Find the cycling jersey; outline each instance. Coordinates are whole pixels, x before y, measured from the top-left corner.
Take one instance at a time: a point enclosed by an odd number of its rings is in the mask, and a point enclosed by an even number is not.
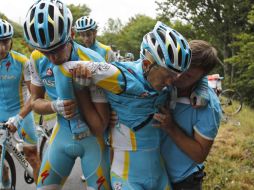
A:
[[[194,131],[204,138],[208,140],[214,140],[215,137],[218,131],[221,115],[221,109],[219,101],[213,90],[209,87],[208,89],[209,101],[207,106],[197,109],[195,109],[191,106],[189,98],[182,97],[177,99],[176,107],[173,111],[173,116],[178,125],[188,136],[193,137]],[[162,142],[162,146],[161,151],[166,163],[167,170],[170,180],[174,183],[179,182],[183,180],[201,168],[203,164],[198,164],[194,161],[179,148],[170,137],[165,134],[165,136]]]
[[[121,188],[125,190],[130,189],[156,189],[160,190],[169,189],[168,180],[164,166],[160,163],[161,159],[160,153],[160,142],[161,130],[152,126],[153,120],[153,114],[158,111],[159,107],[165,104],[169,94],[168,91],[158,92],[153,90],[143,77],[142,63],[140,62],[127,62],[123,63],[119,62],[113,62],[112,64],[88,62],[84,63],[88,67],[92,74],[92,83],[97,85],[105,89],[108,100],[110,102],[112,109],[116,111],[119,119],[119,124],[113,128],[111,133],[112,139],[111,144],[114,149],[114,154],[111,172],[111,179],[112,187],[115,189]],[[141,164],[133,164],[139,160],[145,159],[145,167]]]
[[[92,73],[92,82],[102,88],[106,90],[106,94],[109,102],[110,102],[112,109],[116,111],[119,119],[119,124],[113,129],[112,136],[112,147],[123,150],[133,150],[159,148],[159,139],[161,130],[152,126],[153,121],[152,117],[154,113],[158,112],[159,107],[163,106],[169,98],[169,91],[167,90],[160,92],[154,91],[146,81],[143,76],[142,63],[140,62],[113,62],[112,64],[102,63],[89,62],[85,63]]]
[[[29,92],[25,83],[25,82],[30,80],[29,60],[23,55],[19,53],[14,51],[10,51],[5,59],[0,60],[0,100],[1,98],[0,105],[0,122],[6,122],[9,118],[14,116],[18,114],[26,101],[27,101],[29,96]],[[32,144],[36,144],[37,140],[34,123],[34,119],[32,113],[30,113],[25,117],[21,123],[20,127],[18,130],[19,136],[26,142]]]
[[[28,60],[25,56],[14,51],[10,51],[6,58],[0,61],[1,66],[0,69],[1,74],[0,77],[1,77],[0,84],[0,97],[1,101],[0,102],[0,120],[8,120],[8,118],[15,115],[19,113],[20,109],[20,108],[24,106],[24,101],[25,103],[28,98],[28,90],[25,81],[31,81],[30,77],[29,64]]]
[[[95,41],[95,43],[90,47],[89,48],[100,54],[105,60],[105,61],[109,63],[115,61],[115,59],[113,51],[112,51],[110,46],[107,46],[97,41]]]
[[[47,152],[43,159],[39,175],[37,189],[46,189],[50,188],[57,189],[62,186],[69,175],[77,157],[81,158],[82,169],[85,176],[88,189],[109,189],[109,167],[105,162],[105,152],[103,140],[100,139],[93,136],[84,122],[80,120],[78,112],[73,119],[67,120],[60,115],[57,115],[57,123],[52,134]],[[39,86],[44,86],[46,90],[52,99],[74,99],[72,84],[71,70],[71,66],[67,65],[66,67],[58,66],[50,63],[48,59],[38,52],[36,52],[30,57],[35,58],[38,54],[37,59],[32,61],[33,67],[32,84]],[[103,58],[95,52],[89,49],[83,47],[74,42],[72,43],[73,47],[70,60],[103,61]],[[104,102],[106,101],[102,93],[97,91],[98,88],[91,87],[91,92],[92,100],[95,102]],[[77,134],[82,134],[82,138],[75,138]]]

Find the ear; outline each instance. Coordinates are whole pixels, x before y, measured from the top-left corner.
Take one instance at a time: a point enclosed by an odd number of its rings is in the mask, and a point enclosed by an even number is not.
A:
[[[143,66],[144,70],[148,69],[151,64],[151,62],[149,60],[145,59],[143,61]]]

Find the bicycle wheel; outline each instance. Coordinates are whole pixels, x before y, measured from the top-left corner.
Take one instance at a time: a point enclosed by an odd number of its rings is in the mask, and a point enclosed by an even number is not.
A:
[[[220,97],[220,100],[223,112],[227,115],[230,116],[234,115],[240,112],[242,108],[242,104],[243,104],[241,95],[238,91],[231,89],[227,89],[221,92],[219,99]]]
[[[4,171],[5,175],[7,171],[8,179],[7,177],[7,182],[3,180],[4,189],[6,189],[15,190],[16,184],[16,171],[14,162],[11,156],[7,151],[5,154],[4,167],[5,167]]]

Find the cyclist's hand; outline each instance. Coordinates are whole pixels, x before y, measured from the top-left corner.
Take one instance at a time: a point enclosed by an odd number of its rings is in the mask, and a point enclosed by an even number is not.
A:
[[[173,123],[173,119],[171,115],[169,110],[163,107],[161,108],[160,109],[160,113],[158,113],[154,114],[153,118],[158,122],[156,123],[154,123],[153,126],[156,127],[160,128],[165,129],[165,130],[170,128],[171,124]]]
[[[110,128],[116,127],[114,126],[116,125],[118,121],[118,117],[115,111],[111,111],[109,125]]]
[[[195,91],[191,93],[190,97],[190,101],[193,108],[201,108],[207,106],[207,105],[209,101],[209,97],[205,96],[201,95],[203,94],[197,94]]]
[[[15,133],[19,127],[20,126],[20,122],[24,119],[18,114],[17,115],[9,118],[7,122],[9,130],[11,133]]]
[[[73,69],[73,78],[75,86],[76,87],[80,89],[81,89],[90,85],[91,84],[91,80],[92,74],[88,68],[83,64],[78,64],[76,68]]]
[[[57,100],[51,102],[51,107],[53,111],[61,115],[65,118],[67,119],[71,119],[75,114],[76,106],[76,102],[72,100],[61,100],[57,99]]]

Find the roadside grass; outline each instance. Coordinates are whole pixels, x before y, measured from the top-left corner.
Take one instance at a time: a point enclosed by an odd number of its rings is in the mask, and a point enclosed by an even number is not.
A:
[[[240,113],[233,117],[229,118],[227,122],[222,122],[220,127],[219,132],[214,144],[208,157],[206,163],[206,171],[207,175],[204,179],[204,190],[254,190],[254,110],[253,110],[245,106]],[[238,120],[241,124],[239,126]]]

